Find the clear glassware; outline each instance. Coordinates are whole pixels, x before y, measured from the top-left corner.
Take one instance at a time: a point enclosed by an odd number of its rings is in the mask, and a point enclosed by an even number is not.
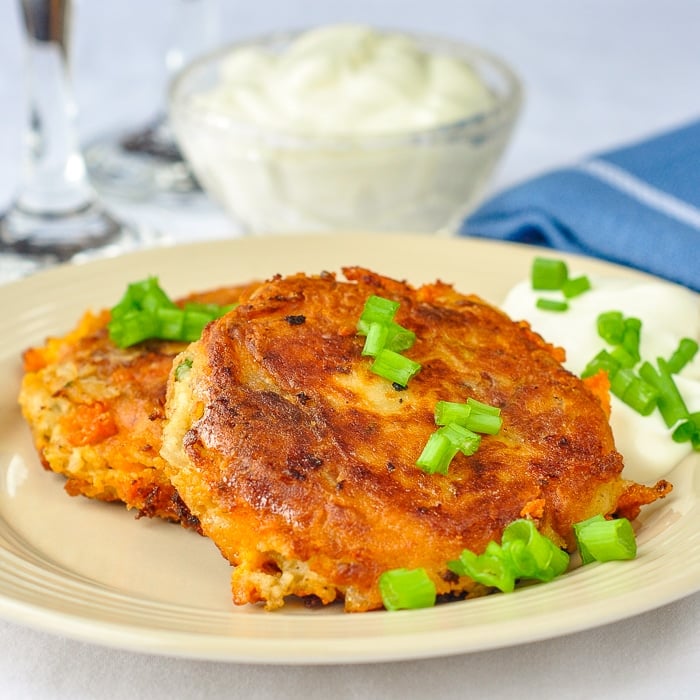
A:
[[[22,26],[25,32],[27,69],[26,81],[27,99],[27,123],[24,136],[22,173],[16,197],[0,221],[0,248],[5,259],[3,266],[16,265],[19,276],[43,264],[65,261],[96,250],[106,253],[137,245],[140,237],[135,230],[119,221],[105,209],[89,182],[84,159],[78,145],[75,104],[69,76],[70,0],[21,0]]]
[[[201,189],[187,162],[183,158],[169,124],[164,89],[160,112],[146,123],[133,128],[105,134],[89,142],[83,149],[90,179],[98,190],[106,196],[135,201],[156,200],[163,197],[185,201],[192,196],[202,197]],[[168,45],[165,49],[163,59],[167,82],[189,61],[212,46],[216,41],[219,13],[219,0],[169,0],[163,20],[167,23]]]

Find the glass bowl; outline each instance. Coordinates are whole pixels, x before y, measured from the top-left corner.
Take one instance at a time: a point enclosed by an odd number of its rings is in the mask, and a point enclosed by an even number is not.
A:
[[[470,66],[492,95],[489,107],[460,119],[429,128],[381,133],[317,133],[261,125],[232,116],[227,110],[199,98],[221,82],[222,67],[234,50],[260,46],[274,53],[284,52],[303,32],[290,32],[240,42],[195,60],[174,79],[169,92],[170,120],[180,147],[204,189],[228,211],[245,231],[258,234],[273,233],[372,231],[431,232],[450,230],[476,205],[510,138],[521,108],[522,90],[518,77],[502,60],[479,48],[436,37],[395,32],[390,34],[410,38],[425,52],[456,57]]]

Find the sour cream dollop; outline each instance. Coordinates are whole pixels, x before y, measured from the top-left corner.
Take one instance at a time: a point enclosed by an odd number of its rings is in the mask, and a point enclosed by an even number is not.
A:
[[[259,46],[243,46],[235,50],[222,62],[218,85],[197,98],[218,112],[257,126],[301,133],[352,133],[356,134],[397,133],[439,126],[490,108],[494,102],[493,94],[468,64],[458,58],[437,52],[427,52],[410,36],[378,31],[369,27],[349,24],[324,27],[305,32],[281,51]]]
[[[682,338],[687,337],[700,341],[700,302],[697,295],[681,287],[661,282],[652,282],[615,278],[596,278],[591,276],[592,290],[571,300],[569,310],[563,313],[543,311],[536,308],[536,300],[544,293],[532,291],[529,280],[519,283],[508,294],[502,307],[514,320],[526,320],[546,341],[565,348],[567,357],[565,366],[579,376],[589,361],[607,345],[598,335],[596,321],[599,313],[615,310],[642,320],[640,351],[642,359],[655,362],[658,357],[669,358]],[[642,482],[649,482],[664,477],[692,451],[688,443],[675,443],[658,410],[645,418],[612,395],[611,424],[617,448],[625,459],[625,477]],[[674,379],[690,412],[700,411],[700,352]]]

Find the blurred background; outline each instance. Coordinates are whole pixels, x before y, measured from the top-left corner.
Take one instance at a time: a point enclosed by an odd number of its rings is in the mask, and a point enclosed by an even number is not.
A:
[[[236,0],[208,0],[218,17],[203,36],[203,49],[271,31],[349,21],[442,35],[484,46],[510,62],[524,82],[526,100],[520,123],[489,191],[493,191],[579,157],[677,125],[697,115],[700,104],[698,89],[700,4],[694,0],[586,0],[574,3],[545,0],[494,2],[487,0],[352,0],[262,0],[253,3]],[[79,109],[79,136],[83,144],[112,129],[145,122],[162,110],[168,76],[163,57],[173,36],[168,17],[174,0],[122,0],[118,2],[75,0],[72,64],[74,89]],[[18,2],[2,0],[0,14],[0,212],[11,199],[19,174],[23,86]],[[204,206],[176,212],[139,206],[134,214],[166,227],[179,238],[207,238],[233,234],[236,226],[208,201]]]

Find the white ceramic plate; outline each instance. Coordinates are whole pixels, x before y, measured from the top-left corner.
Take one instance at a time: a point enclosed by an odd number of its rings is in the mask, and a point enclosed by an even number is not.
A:
[[[146,251],[119,258],[54,269],[0,289],[0,369],[3,382],[0,391],[0,615],[17,622],[90,642],[140,651],[230,661],[291,664],[373,662],[470,652],[552,637],[600,625],[652,609],[700,589],[700,468],[697,457],[690,458],[669,477],[676,487],[668,499],[647,509],[640,520],[638,559],[579,568],[552,582],[494,596],[415,611],[344,614],[339,606],[313,611],[291,604],[273,614],[256,607],[233,608],[229,598],[229,567],[210,542],[175,525],[135,517],[120,507],[65,495],[60,477],[41,469],[15,401],[21,376],[21,350],[71,328],[86,307],[112,306],[128,283],[154,273],[171,295],[298,270],[313,273],[358,264],[417,283],[441,278],[498,304],[511,284],[527,276],[533,252],[531,248],[487,242],[410,236],[358,236],[255,238]],[[577,272],[611,272],[610,265],[584,259],[571,260]],[[635,274],[617,267],[619,274]]]

